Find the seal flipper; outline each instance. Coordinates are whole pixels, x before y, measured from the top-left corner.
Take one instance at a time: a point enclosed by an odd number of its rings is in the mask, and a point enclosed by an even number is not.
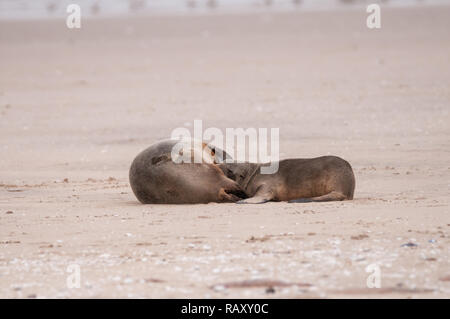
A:
[[[226,178],[227,185],[219,190],[219,202],[235,202],[248,198],[247,194],[245,193],[237,183],[231,180],[228,181],[228,178]]]
[[[311,198],[301,198],[287,201],[290,203],[299,203],[318,202],[337,201],[341,201],[347,199],[345,195],[340,192],[334,191],[331,192],[322,196],[315,197]]]
[[[289,200],[288,203],[309,203],[314,201],[310,198],[298,198],[300,199]]]
[[[273,199],[273,195],[271,191],[266,188],[268,187],[263,186],[261,187],[260,185],[260,187],[253,197],[238,201],[237,204],[262,204],[272,200]]]
[[[238,204],[262,204],[267,202],[271,200],[272,199],[264,196],[256,196],[236,202]]]
[[[230,195],[234,198],[236,198],[236,200],[234,201],[241,200],[248,198],[248,197],[245,192],[240,189],[233,189],[229,190],[225,189],[225,192]]]

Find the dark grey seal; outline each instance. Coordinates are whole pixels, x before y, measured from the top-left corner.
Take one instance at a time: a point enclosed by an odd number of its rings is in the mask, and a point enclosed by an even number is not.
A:
[[[201,163],[188,162],[176,163],[173,158],[174,154],[172,150],[179,140],[164,140],[153,145],[138,154],[132,163],[129,172],[130,185],[135,195],[140,202],[146,204],[191,204],[215,202],[235,202],[247,197],[238,184],[226,176],[217,164],[222,158],[226,159],[228,155],[223,151],[205,143],[201,143],[202,150],[192,149],[192,154],[202,152],[203,159]],[[184,155],[181,153],[176,155]]]

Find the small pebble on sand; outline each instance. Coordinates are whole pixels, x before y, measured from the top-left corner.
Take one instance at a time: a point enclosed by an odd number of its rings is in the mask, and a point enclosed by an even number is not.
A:
[[[272,294],[276,292],[274,288],[272,287],[268,287],[265,292],[268,294]]]
[[[410,242],[407,243],[403,244],[402,243],[401,247],[417,247],[418,245],[414,243]]]

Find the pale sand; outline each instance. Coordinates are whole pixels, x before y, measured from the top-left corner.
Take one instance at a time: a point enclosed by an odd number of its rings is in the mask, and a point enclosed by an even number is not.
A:
[[[365,11],[197,17],[169,17],[83,21],[82,30],[67,30],[64,22],[0,22],[0,297],[213,297],[264,297],[303,298],[318,297],[425,298],[450,296],[449,228],[450,124],[450,7],[423,9],[398,9],[382,10],[382,30],[367,30]],[[168,137],[174,128],[201,118],[205,127],[280,127],[281,158],[335,154],[352,163],[357,183],[354,201],[304,204],[273,203],[249,206],[230,204],[186,205],[140,205],[128,185],[128,168],[136,153],[159,139]],[[275,288],[275,294],[266,294],[267,282],[257,287],[221,287],[224,283],[252,279],[276,280],[303,284]],[[381,289],[367,289],[365,268],[374,263],[381,265]],[[67,289],[66,282],[70,263],[81,266],[81,289]],[[414,241],[418,247],[400,247]]]

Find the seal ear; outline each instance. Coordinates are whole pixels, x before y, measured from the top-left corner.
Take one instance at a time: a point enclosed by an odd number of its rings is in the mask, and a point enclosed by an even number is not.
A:
[[[151,164],[154,165],[161,164],[161,162],[166,162],[170,160],[171,159],[170,156],[166,155],[162,155],[162,156],[153,157],[151,160]]]

